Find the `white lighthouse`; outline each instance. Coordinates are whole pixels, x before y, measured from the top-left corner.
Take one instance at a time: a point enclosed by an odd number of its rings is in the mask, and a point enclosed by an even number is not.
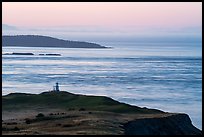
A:
[[[59,86],[57,81],[56,86],[56,91],[59,91]]]
[[[53,91],[55,92],[59,92],[59,85],[57,81],[56,86],[53,86]]]

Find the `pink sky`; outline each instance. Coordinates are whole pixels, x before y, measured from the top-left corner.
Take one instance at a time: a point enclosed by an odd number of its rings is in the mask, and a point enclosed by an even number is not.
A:
[[[78,2],[77,3],[71,2],[34,2],[2,2],[2,23],[15,26],[27,27],[60,26],[97,26],[113,28],[117,29],[118,28],[125,27],[129,28],[133,27],[152,28],[150,27],[161,28],[169,28],[198,27],[202,26],[202,2],[181,2],[171,3],[163,2],[165,3],[149,2],[130,2],[126,3],[122,2],[105,3],[95,2],[84,2],[86,3]]]

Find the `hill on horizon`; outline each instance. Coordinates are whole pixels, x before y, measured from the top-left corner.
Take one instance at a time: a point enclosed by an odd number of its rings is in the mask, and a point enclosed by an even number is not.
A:
[[[51,47],[68,48],[107,48],[107,47],[99,45],[99,44],[89,42],[77,41],[66,40],[54,38],[49,36],[33,35],[16,35],[12,36],[7,35],[3,36],[2,37],[2,46],[23,47]]]

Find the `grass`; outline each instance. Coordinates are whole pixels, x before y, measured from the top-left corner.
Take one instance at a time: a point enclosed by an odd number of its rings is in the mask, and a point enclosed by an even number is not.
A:
[[[121,103],[110,98],[103,96],[92,96],[73,94],[68,92],[62,91],[60,92],[44,92],[40,94],[36,94],[16,93],[12,93],[8,95],[4,96],[2,96],[2,108],[3,110],[16,109],[20,109],[36,107],[40,107],[59,108],[67,109],[73,108],[77,110],[82,109],[82,108],[86,110],[105,111],[111,112],[122,113],[139,113],[144,114],[159,113],[163,113],[162,111],[153,109],[142,108],[135,106],[130,105],[123,103]]]

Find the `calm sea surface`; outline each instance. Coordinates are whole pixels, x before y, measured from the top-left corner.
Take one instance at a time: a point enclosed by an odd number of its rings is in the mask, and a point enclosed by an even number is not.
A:
[[[18,55],[2,55],[2,95],[5,95],[14,92],[39,93],[50,90],[52,90],[56,82],[59,82],[60,90],[65,90],[70,92],[91,95],[99,95],[108,96],[121,102],[144,107],[154,108],[170,112],[183,112],[189,114],[194,125],[200,129],[202,129],[202,50],[202,44],[171,44],[125,43],[102,43],[102,45],[113,47],[112,49],[77,49],[55,48],[49,48],[7,47],[3,47],[3,53],[12,52],[31,52],[36,54],[34,56]],[[63,56],[39,56],[38,53],[59,53]]]

